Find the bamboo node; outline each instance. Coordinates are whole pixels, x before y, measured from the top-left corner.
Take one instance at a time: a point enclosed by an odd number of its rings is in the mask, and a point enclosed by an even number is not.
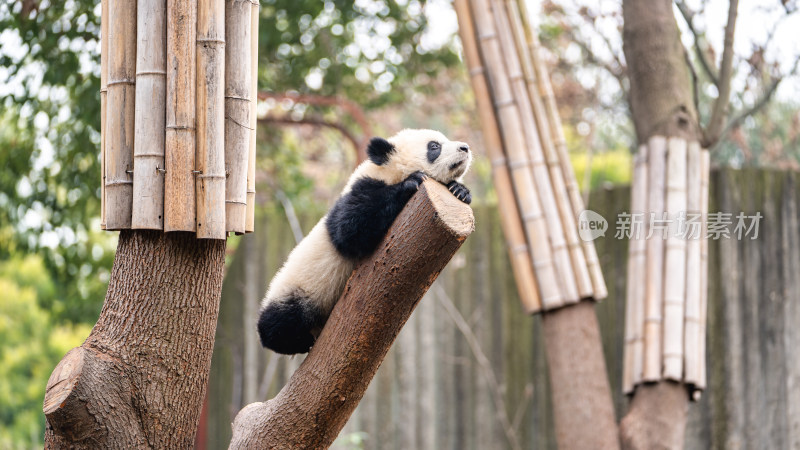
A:
[[[501,100],[497,100],[494,104],[497,109],[513,105],[515,102],[513,98],[508,98],[510,99]]]
[[[470,70],[469,73],[470,76],[476,76],[485,73],[485,71],[483,67],[481,65]]]
[[[131,85],[135,85],[135,80],[131,79],[122,79],[114,81],[109,81],[106,86],[121,85],[119,84]]]

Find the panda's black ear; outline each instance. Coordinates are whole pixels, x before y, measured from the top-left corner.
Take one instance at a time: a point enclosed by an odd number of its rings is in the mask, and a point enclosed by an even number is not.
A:
[[[367,154],[370,160],[377,165],[382,165],[388,162],[390,156],[395,150],[394,146],[391,143],[384,139],[379,137],[373,137],[370,141],[367,150]]]

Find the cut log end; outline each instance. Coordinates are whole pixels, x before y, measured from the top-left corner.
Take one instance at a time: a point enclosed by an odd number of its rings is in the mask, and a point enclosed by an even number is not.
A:
[[[67,399],[73,391],[81,375],[84,363],[84,351],[80,346],[69,351],[60,362],[52,373],[46,386],[46,391],[44,400],[43,411],[46,416],[49,416],[58,410],[64,407]]]
[[[474,217],[471,208],[466,204],[457,199],[444,185],[434,181],[427,181],[423,183],[422,188],[426,191],[433,206],[437,213],[436,218],[443,226],[452,231],[455,236],[463,236],[464,239],[474,231]]]

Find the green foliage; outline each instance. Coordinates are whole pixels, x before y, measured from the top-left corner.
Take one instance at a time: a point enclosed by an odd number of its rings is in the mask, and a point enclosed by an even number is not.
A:
[[[23,258],[14,258],[0,264],[0,362],[0,419],[0,448],[6,449],[39,447],[43,444],[44,418],[41,409],[45,386],[53,368],[68,350],[81,344],[91,330],[88,325],[58,325],[50,311],[40,306],[41,300],[56,296],[56,286],[50,279],[40,258],[33,256]]]
[[[426,80],[443,68],[458,64],[459,59],[451,43],[441,48],[429,48],[422,43],[427,24],[423,10],[424,0],[362,0],[358,1],[330,0],[266,0],[261,2],[259,83],[273,92],[293,90],[302,92],[313,91],[318,94],[344,96],[368,108],[406,101],[409,89],[425,89]]]
[[[105,288],[102,278],[110,266],[112,243],[109,236],[93,236],[90,230],[99,228],[89,220],[99,213],[99,96],[98,61],[99,5],[94,1],[42,2],[5,2],[0,5],[0,25],[4,44],[0,54],[0,164],[4,169],[0,174],[0,257],[7,257],[15,252],[40,252],[61,294],[62,307],[56,309],[75,319],[94,317],[99,310]]]

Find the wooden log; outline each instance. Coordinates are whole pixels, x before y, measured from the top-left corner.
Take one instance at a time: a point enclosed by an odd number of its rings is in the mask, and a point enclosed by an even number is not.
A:
[[[101,125],[100,145],[101,177],[101,229],[106,229],[106,140],[107,132],[106,128],[107,116],[107,89],[108,67],[108,18],[109,0],[101,0],[101,73],[100,77]]]
[[[514,0],[505,0],[505,8],[513,37],[516,51],[520,61],[525,84],[525,90],[528,98],[540,144],[550,177],[564,236],[575,279],[577,292],[580,298],[591,298],[593,294],[593,286],[578,233],[577,218],[572,208],[566,186],[559,159],[552,140],[550,127],[536,81],[528,40],[522,23],[521,12]]]
[[[557,308],[565,303],[560,287],[561,283],[554,266],[547,228],[534,181],[529,167],[530,163],[526,150],[526,142],[518,110],[511,91],[502,58],[502,54],[493,22],[493,18],[487,0],[475,0],[473,4],[473,15],[483,57],[483,64],[488,70],[493,102],[502,135],[509,170],[515,190],[515,194],[529,245],[532,261],[536,275],[542,303],[545,309]]]
[[[226,231],[241,234],[245,232],[246,215],[247,177],[250,142],[251,76],[251,4],[249,0],[225,0],[225,30],[226,34],[225,71],[225,158],[227,176],[226,185]]]
[[[165,216],[164,231],[195,231],[196,211],[195,188],[195,133],[196,111],[195,107],[196,93],[196,53],[195,49],[197,14],[197,2],[191,1],[167,0],[167,87],[166,132]]]
[[[458,17],[460,34],[466,63],[469,69],[470,78],[477,105],[487,153],[492,163],[492,173],[493,183],[497,192],[501,222],[514,278],[523,308],[527,313],[532,314],[541,310],[541,302],[528,245],[526,241],[519,210],[516,203],[512,183],[503,153],[502,142],[485,74],[485,70],[482,66],[472,18],[468,0],[455,0],[454,5]]]
[[[634,163],[631,193],[631,236],[629,242],[628,252],[626,294],[625,338],[623,376],[623,392],[632,393],[636,385],[642,381],[644,318],[646,274],[646,235],[647,231],[645,226],[648,208],[647,201],[648,174],[647,155],[647,145],[642,145],[634,158]]]
[[[703,219],[703,223],[701,228],[700,253],[701,257],[700,270],[700,333],[698,347],[698,360],[699,364],[698,373],[698,378],[695,382],[695,387],[699,389],[705,388],[707,383],[706,354],[706,339],[708,299],[708,241],[706,234],[708,222],[709,196],[710,152],[707,150],[701,150],[701,168],[700,172],[701,182],[700,190],[701,194],[701,212]]]
[[[537,37],[528,21],[528,17],[523,0],[517,0],[523,22],[531,47],[531,56],[540,94],[543,100],[554,143],[559,159],[566,187],[575,217],[579,216],[585,207],[569,156],[566,140],[557,107],[554,93],[550,81]],[[590,241],[582,241],[582,245],[593,287],[594,299],[599,300],[607,297],[607,289],[594,243]]]
[[[662,375],[664,379],[679,381],[683,380],[683,368],[684,306],[686,291],[686,241],[679,233],[679,216],[686,213],[687,201],[687,141],[681,138],[671,137],[668,142],[666,186],[666,208],[670,222],[664,258],[663,317],[663,370]]]
[[[336,305],[318,340],[300,367],[277,396],[268,402],[250,404],[241,410],[234,421],[231,448],[328,448],[357,405],[394,339],[427,289],[463,242],[475,228],[471,209],[453,197],[445,187],[428,179],[400,214],[381,245],[373,255],[358,265],[350,279],[342,297]]]
[[[166,0],[138,0],[137,17],[136,84],[133,192],[132,229],[163,229],[164,199],[164,169],[166,102]]]
[[[197,76],[197,105],[196,176],[196,217],[198,238],[225,239],[226,235],[225,204],[225,108],[224,87],[225,65],[225,0],[199,0],[198,5],[196,46]]]
[[[691,228],[687,228],[686,271],[686,302],[684,314],[684,381],[688,384],[697,385],[699,378],[699,349],[701,334],[700,312],[701,284],[702,273],[700,249],[702,236],[698,227],[696,236],[691,235]],[[701,187],[702,180],[701,173],[701,150],[698,142],[690,142],[688,147],[687,166],[687,221],[696,216],[700,217],[702,200]],[[698,219],[698,224],[703,223]]]
[[[259,27],[259,16],[260,6],[258,1],[253,1],[251,9],[251,43],[250,47],[251,55],[251,87],[250,122],[250,136],[248,158],[246,203],[247,201],[245,228],[245,232],[253,232],[255,223],[255,188],[256,166],[257,132],[257,102],[258,90],[257,86],[258,76],[258,49]]]
[[[107,138],[106,143],[106,227],[109,231],[130,228],[131,224],[133,184],[132,176],[133,164],[135,106],[136,24],[136,0],[128,1],[114,1],[109,3],[108,37],[109,41],[106,119]]]
[[[643,381],[659,381],[661,377],[662,351],[662,312],[663,266],[664,241],[660,230],[654,230],[647,242],[645,304],[645,319]],[[653,218],[661,220],[661,215],[665,208],[664,193],[666,170],[666,150],[667,142],[665,138],[660,136],[653,136],[648,143],[648,201],[648,235],[654,226]]]
[[[506,11],[501,0],[492,0],[492,11],[503,57],[506,66],[509,84],[516,101],[523,132],[526,137],[526,147],[532,174],[546,222],[554,262],[564,301],[568,303],[576,303],[580,298],[575,275],[564,235],[564,229],[551,178],[541,145],[538,129],[536,125],[519,58]]]

